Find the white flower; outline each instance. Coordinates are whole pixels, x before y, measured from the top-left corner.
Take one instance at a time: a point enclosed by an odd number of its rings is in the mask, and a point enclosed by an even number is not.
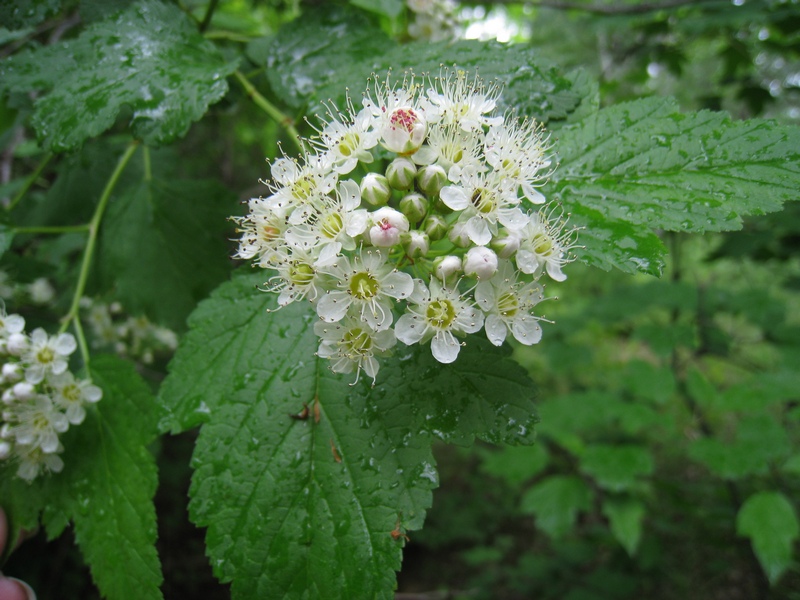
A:
[[[369,214],[369,218],[371,225],[368,234],[369,239],[372,244],[379,247],[390,247],[400,243],[401,235],[409,231],[409,222],[406,216],[394,209],[389,207],[383,207]]]
[[[279,274],[269,279],[267,290],[279,294],[278,305],[282,307],[307,297],[310,301],[314,302],[320,293],[319,286],[318,271],[314,264],[317,258],[304,251],[297,249],[290,253],[286,252],[282,254],[281,258],[275,267]]]
[[[457,124],[463,131],[473,131],[480,130],[483,125],[497,125],[503,123],[503,117],[490,117],[486,115],[495,109],[500,90],[495,84],[489,84],[487,89],[476,74],[472,81],[467,79],[467,75],[463,70],[449,71],[445,70],[435,81],[436,87],[440,88],[441,92],[432,87],[427,90],[427,96],[428,102],[424,104],[427,113],[431,122],[440,122],[446,125],[451,124]]]
[[[356,248],[355,237],[363,233],[367,226],[367,210],[357,208],[360,204],[360,190],[358,184],[351,180],[341,181],[337,189],[337,199],[327,198],[318,213],[305,223],[289,228],[286,233],[285,240],[291,247],[315,251],[319,255],[314,265],[318,267],[332,265],[342,249],[351,251]]]
[[[460,179],[460,173],[465,169],[480,170],[480,160],[483,137],[482,131],[478,132],[466,132],[456,125],[440,125],[431,128],[428,138],[428,145],[423,149],[427,155],[428,149],[432,155],[430,162],[435,162],[447,171],[448,179],[454,183],[458,183]]]
[[[53,400],[55,404],[65,410],[65,414],[69,422],[74,425],[82,423],[85,417],[84,405],[88,403],[97,403],[102,397],[102,390],[88,380],[76,380],[72,373],[68,371],[58,375],[51,375],[48,379],[48,383],[53,389]]]
[[[373,162],[373,157],[370,150],[378,144],[379,132],[372,129],[373,120],[371,112],[364,108],[357,115],[352,115],[353,109],[351,105],[349,118],[334,109],[328,113],[330,119],[319,133],[318,140],[311,141],[327,154],[335,171],[340,174],[350,173],[357,166],[358,162],[367,163]]]
[[[45,278],[38,278],[26,287],[32,301],[35,304],[41,305],[49,303],[55,296],[55,290],[48,280]]]
[[[249,201],[250,214],[244,217],[235,217],[231,218],[241,227],[236,231],[242,234],[235,257],[245,259],[256,258],[256,264],[263,267],[271,267],[277,257],[278,250],[284,242],[284,235],[288,227],[287,218],[287,210],[279,208],[267,208],[265,200],[261,198],[254,198]]]
[[[294,160],[283,158],[276,160],[272,165],[271,171],[273,179],[277,184],[267,184],[273,193],[265,200],[265,207],[271,210],[276,208],[285,209],[289,215],[289,222],[295,224],[303,222],[309,218],[325,196],[333,190],[337,180],[337,174],[332,170],[332,166],[326,157],[306,155],[302,165]]]
[[[466,276],[473,276],[482,281],[490,279],[498,271],[498,258],[494,251],[488,248],[481,246],[477,246],[469,249],[465,257],[463,270]]]
[[[39,447],[35,445],[16,444],[14,448],[14,454],[19,466],[17,472],[17,476],[26,481],[31,482],[43,471],[57,473],[62,471],[64,465],[63,461],[58,454],[63,452],[63,446],[59,443],[56,450],[52,453],[46,453]]]
[[[415,289],[409,300],[408,312],[399,318],[395,328],[396,337],[407,345],[431,339],[431,348],[434,358],[441,363],[451,363],[455,361],[460,351],[460,344],[454,334],[474,333],[480,330],[483,325],[484,316],[471,302],[463,298],[457,289],[442,287],[436,279],[431,279],[429,290],[421,280],[415,280]]]
[[[542,211],[530,215],[530,223],[522,230],[520,247],[515,256],[517,266],[522,273],[531,274],[537,277],[545,270],[552,279],[559,282],[565,280],[566,276],[562,271],[562,266],[573,259],[569,255],[569,250],[575,246],[575,229],[564,230],[565,223],[560,217],[553,219],[552,210],[549,216]]]
[[[444,255],[446,256],[438,257],[434,262],[434,271],[436,276],[443,281],[462,271],[462,260],[460,257],[453,255]]]
[[[7,314],[4,308],[0,307],[0,339],[7,339],[13,334],[19,334],[24,331],[25,323],[24,318],[16,314],[8,315]]]
[[[63,333],[56,336],[49,336],[42,328],[38,328],[30,335],[30,345],[22,357],[22,361],[28,365],[25,372],[25,380],[35,384],[41,382],[47,373],[59,374],[67,370],[68,362],[68,357],[74,352],[77,347],[75,339],[71,334]]]
[[[331,360],[331,370],[340,373],[350,373],[356,370],[356,383],[361,369],[372,379],[374,384],[379,368],[379,363],[375,358],[375,354],[381,354],[385,352],[397,343],[393,329],[386,329],[376,332],[355,319],[349,318],[341,323],[332,324],[321,322],[314,323],[314,331],[320,339],[320,344],[317,355]]]
[[[479,282],[475,290],[475,299],[483,311],[487,313],[485,321],[485,330],[488,338],[493,345],[500,346],[504,342],[508,330],[522,344],[531,345],[539,342],[543,333],[538,323],[539,319],[531,314],[533,307],[543,299],[543,288],[536,283],[517,282],[515,270],[509,261],[503,261],[495,276],[489,281]]]
[[[417,87],[413,82],[413,75],[410,81],[404,80],[403,85],[397,89],[390,86],[388,76],[386,83],[382,85],[376,82],[374,89],[375,101],[367,94],[363,101],[364,108],[370,113],[377,122],[376,128],[380,136],[381,143],[387,150],[403,155],[410,155],[416,152],[421,147],[427,133],[427,122],[424,111],[420,106],[416,98],[416,91]]]
[[[38,446],[46,453],[52,453],[56,451],[59,445],[58,433],[68,430],[69,424],[67,417],[56,408],[48,396],[38,395],[31,401],[14,405],[13,412],[15,424],[11,425],[8,431],[18,444]]]
[[[515,186],[520,186],[525,197],[534,204],[543,204],[546,198],[536,189],[536,184],[546,179],[549,173],[541,173],[542,169],[550,165],[550,160],[545,156],[548,148],[542,127],[534,120],[526,120],[520,124],[514,121],[492,127],[486,136],[485,143],[485,159],[499,175],[514,182]]]
[[[462,173],[460,186],[445,186],[440,193],[441,200],[450,208],[456,211],[463,211],[459,217],[459,222],[466,223],[466,231],[471,241],[479,245],[487,245],[498,232],[498,222],[508,228],[514,230],[524,227],[529,219],[518,207],[519,201],[514,190],[510,188],[499,178],[472,171]]]
[[[342,257],[333,265],[325,270],[326,274],[331,275],[336,282],[336,289],[329,291],[320,298],[317,307],[317,312],[321,319],[330,323],[342,320],[352,305],[358,319],[376,331],[388,329],[392,322],[392,299],[405,299],[412,293],[414,285],[410,275],[397,271],[387,264],[385,256],[379,251],[367,250],[355,255],[352,264],[347,257]]]

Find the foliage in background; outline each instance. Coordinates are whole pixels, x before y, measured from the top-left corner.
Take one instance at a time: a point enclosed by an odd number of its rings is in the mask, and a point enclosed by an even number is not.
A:
[[[797,119],[797,8],[793,3],[711,2],[637,13],[637,3],[586,4],[586,10],[511,9],[519,24],[530,24],[531,45],[472,41],[409,41],[424,15],[395,0],[363,0],[302,6],[293,2],[106,2],[0,1],[0,196],[6,199],[0,227],[6,308],[24,315],[29,328],[71,326],[86,342],[80,365],[104,391],[104,398],[64,440],[64,473],[27,484],[13,477],[14,465],[0,465],[0,500],[17,530],[41,522],[51,539],[70,529],[100,593],[107,598],[185,596],[200,588],[197,562],[179,565],[174,558],[198,531],[182,525],[187,490],[172,487],[167,472],[187,479],[192,445],[189,518],[204,531],[213,574],[237,597],[392,597],[406,532],[410,535],[399,589],[410,592],[443,587],[486,598],[706,598],[743,589],[743,597],[790,597],[797,580],[800,324],[797,205],[747,224],[747,232],[698,239],[687,234],[737,230],[746,215],[778,211],[800,191],[800,131],[759,115]],[[346,88],[356,101],[371,72],[436,72],[442,62],[503,82],[505,108],[547,123],[560,164],[542,193],[560,200],[582,230],[579,260],[563,284],[565,301],[547,303],[550,324],[540,345],[514,352],[471,341],[456,364],[443,368],[424,352],[404,348],[384,362],[376,388],[332,374],[314,357],[313,312],[293,305],[273,314],[271,297],[253,292],[264,276],[232,272],[229,215],[239,210],[237,201],[265,193],[255,182],[270,175],[263,159],[289,150],[325,99],[343,105]],[[179,335],[178,351],[166,371],[173,335],[112,321],[122,309]],[[31,583],[44,593],[48,576],[27,561]],[[118,308],[107,314],[81,305],[84,295]],[[138,357],[137,368],[94,347]],[[538,443],[533,445],[534,391],[538,388]],[[57,290],[53,299],[41,299],[43,277]],[[746,122],[706,110],[725,107]],[[14,565],[25,576],[24,544]],[[63,584],[86,596],[86,583]],[[674,93],[678,101],[640,95]],[[439,25],[452,26],[452,9]]]

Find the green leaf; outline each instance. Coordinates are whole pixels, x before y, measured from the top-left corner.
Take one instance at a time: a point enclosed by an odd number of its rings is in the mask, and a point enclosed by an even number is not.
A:
[[[725,479],[737,479],[756,474],[764,474],[768,472],[769,464],[784,458],[789,454],[790,445],[786,431],[774,418],[768,415],[754,415],[741,420],[738,425],[735,439],[731,444],[715,438],[703,438],[696,441],[689,447],[689,457],[704,464],[711,472]]]
[[[0,222],[0,259],[6,251],[10,248],[13,240],[14,234],[13,228],[9,227],[7,223]]]
[[[756,555],[763,569],[772,584],[775,584],[792,562],[793,544],[800,534],[800,527],[795,510],[788,498],[779,492],[760,492],[748,498],[737,515],[737,534],[750,538]]]
[[[44,505],[43,521],[51,538],[59,535],[69,520],[73,520],[75,538],[91,570],[94,580],[104,597],[122,600],[131,597],[131,590],[136,590],[136,597],[144,599],[160,598],[161,570],[155,547],[157,532],[153,498],[157,485],[157,473],[154,459],[147,447],[156,437],[159,412],[151,392],[131,364],[112,356],[97,356],[92,363],[93,382],[103,389],[103,400],[88,410],[85,421],[79,426],[73,426],[63,437],[65,467],[61,473],[38,478],[29,488],[28,499],[37,510]],[[30,519],[24,519],[20,522],[30,526]]]
[[[519,114],[535,117],[541,121],[564,118],[579,105],[582,95],[572,89],[573,82],[552,66],[539,60],[535,50],[523,45],[507,45],[474,41],[396,44],[361,15],[353,15],[347,11],[335,9],[317,11],[282,28],[266,48],[266,57],[250,56],[268,67],[266,74],[275,93],[281,100],[296,108],[308,104],[321,115],[326,110],[318,103],[331,98],[338,106],[344,106],[347,88],[355,99],[366,88],[368,79],[374,72],[382,81],[390,67],[399,79],[407,68],[415,73],[437,75],[442,65],[478,72],[485,81],[497,80],[503,84],[502,108],[515,108]],[[589,92],[588,86],[579,87],[584,94]]]
[[[110,204],[101,230],[98,271],[107,288],[114,287],[116,296],[132,314],[143,312],[154,321],[177,330],[185,329],[185,319],[198,302],[229,275],[228,249],[224,234],[227,227],[226,217],[235,208],[235,199],[226,188],[213,180],[169,181],[150,180],[136,183]]]
[[[625,380],[632,394],[662,406],[668,402],[676,390],[676,382],[671,368],[657,367],[648,362],[640,360],[632,360],[626,366]]]
[[[716,388],[708,379],[705,374],[696,367],[693,367],[687,370],[686,383],[687,391],[692,398],[702,407],[713,406],[717,401],[719,395]]]
[[[784,201],[796,199],[796,190],[800,184],[800,129],[759,120],[733,122],[725,113],[701,112],[682,115],[673,100],[652,98],[609,107],[589,116],[579,123],[561,128],[555,149],[562,159],[549,184],[542,189],[544,193],[561,199],[567,210],[579,216],[576,220],[590,231],[597,226],[602,231],[621,222],[633,226],[639,238],[645,236],[653,229],[694,232],[740,229],[742,216],[779,210]],[[654,243],[645,246],[623,238],[596,239],[585,232],[580,236],[590,262],[603,264],[601,259],[624,270],[630,270],[631,263],[642,263],[646,272],[663,259],[664,251]]]
[[[789,458],[785,462],[782,467],[782,471],[795,475],[800,475],[800,454],[795,454]]]
[[[403,11],[404,3],[400,0],[350,0],[350,4],[390,18],[395,18]]]
[[[512,486],[518,486],[527,480],[531,479],[545,469],[549,461],[549,454],[543,444],[537,444],[532,446],[508,446],[496,449],[488,449],[480,448],[482,459],[480,470],[489,475],[501,478]]]
[[[525,512],[533,513],[536,518],[536,526],[544,531],[553,538],[558,539],[570,531],[574,525],[578,512],[590,509],[592,500],[592,492],[586,483],[580,478],[576,476],[557,475],[548,477],[525,493],[521,500],[521,509]]]
[[[619,491],[630,488],[637,483],[638,478],[652,474],[654,467],[653,457],[649,449],[640,446],[628,445],[613,445],[597,444],[588,446],[581,457],[580,470],[594,478],[601,487],[614,491]]]
[[[61,0],[0,0],[0,23],[2,23],[2,27],[14,30],[26,27],[32,27],[37,25],[60,10],[61,6]]]
[[[353,376],[332,375],[325,362],[313,356],[319,344],[312,327],[317,318],[308,304],[294,303],[274,313],[276,296],[254,290],[265,276],[258,274],[239,275],[217,289],[190,317],[190,330],[179,347],[161,391],[161,399],[171,414],[161,425],[178,431],[204,422],[193,459],[195,470],[191,491],[190,516],[199,525],[208,527],[207,546],[216,574],[223,581],[233,580],[233,598],[279,598],[300,596],[311,588],[321,598],[391,598],[403,540],[392,536],[399,519],[402,531],[420,528],[438,479],[431,450],[433,438],[466,444],[476,436],[492,442],[532,443],[534,422],[531,385],[522,369],[508,358],[509,351],[495,348],[483,339],[469,340],[456,364],[444,367],[431,357],[429,348],[399,346],[395,358],[384,361],[374,389],[365,381],[351,387]],[[303,411],[303,402],[311,408],[306,420],[289,418]],[[320,420],[313,418],[317,400]]]
[[[609,520],[611,532],[631,557],[635,554],[641,538],[643,519],[646,511],[642,503],[634,499],[628,498],[624,499],[608,499],[603,504],[603,513]]]
[[[603,217],[600,212],[588,206],[573,204],[569,225],[581,228],[577,237],[580,247],[574,249],[574,253],[577,258],[587,264],[607,271],[616,268],[630,274],[642,272],[657,276],[661,275],[665,265],[666,247],[657,235],[638,226],[619,220],[609,220]]]
[[[204,39],[178,7],[153,0],[143,0],[111,19],[88,26],[78,38],[15,55],[0,63],[0,92],[46,92],[36,100],[32,123],[42,144],[52,151],[74,150],[88,138],[98,135],[112,126],[125,107],[131,110],[130,124],[134,136],[151,145],[166,144],[185,134],[191,124],[205,114],[209,105],[221,99],[227,91],[225,77],[236,69],[236,63],[225,60],[213,44]]]

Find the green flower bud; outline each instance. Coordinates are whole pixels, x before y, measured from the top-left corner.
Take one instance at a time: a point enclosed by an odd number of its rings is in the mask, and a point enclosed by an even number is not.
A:
[[[434,272],[438,278],[444,281],[451,278],[462,270],[462,262],[460,257],[451,255],[437,257],[433,262]]]
[[[466,222],[457,222],[448,230],[448,239],[455,245],[459,247],[466,248],[472,245],[472,243],[467,232],[466,226]]]
[[[426,194],[430,196],[436,196],[448,181],[446,172],[440,165],[428,165],[421,168],[418,172],[416,178],[418,187]]]
[[[432,241],[437,241],[443,238],[446,234],[448,230],[448,224],[442,216],[438,214],[431,214],[423,221],[421,228],[429,237]]]
[[[402,157],[398,157],[387,166],[386,173],[386,177],[392,188],[399,190],[409,190],[413,184],[417,171],[416,165],[410,159]]]
[[[386,205],[391,197],[392,191],[386,177],[376,173],[368,173],[362,180],[360,187],[361,195],[362,200],[373,206],[379,207]]]
[[[401,235],[401,242],[403,245],[407,255],[411,258],[416,258],[427,255],[430,248],[430,240],[428,235],[423,232],[413,230]]]
[[[428,210],[428,200],[423,195],[416,193],[410,193],[402,198],[399,205],[401,211],[408,219],[410,223],[415,224],[419,222],[424,217]]]
[[[507,259],[514,255],[519,248],[521,240],[519,234],[515,233],[511,233],[507,230],[503,228],[498,235],[493,238],[489,245],[497,254],[499,258]]]

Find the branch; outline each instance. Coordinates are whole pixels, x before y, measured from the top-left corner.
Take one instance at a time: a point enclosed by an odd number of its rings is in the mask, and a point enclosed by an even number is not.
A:
[[[706,4],[718,3],[718,0],[663,0],[659,2],[648,2],[632,5],[608,4],[589,4],[564,0],[531,0],[527,2],[521,2],[517,0],[490,0],[486,2],[461,2],[465,4],[524,4],[537,8],[548,8],[558,10],[575,10],[603,16],[631,15],[642,14],[686,6],[695,6]]]

